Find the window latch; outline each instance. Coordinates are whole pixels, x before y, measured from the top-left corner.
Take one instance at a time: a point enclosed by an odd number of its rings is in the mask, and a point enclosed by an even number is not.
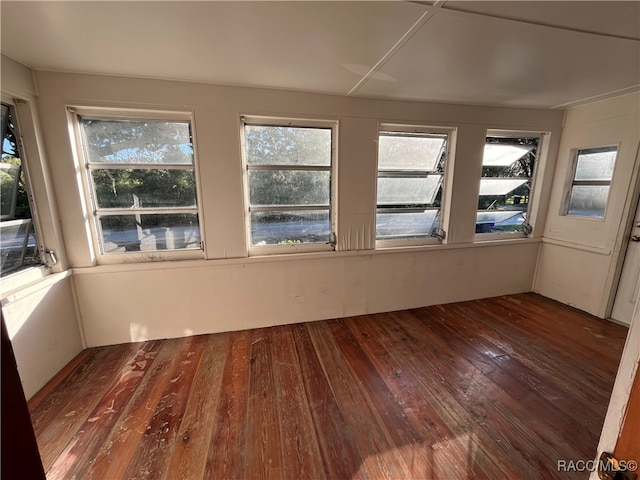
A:
[[[52,250],[46,250],[44,253],[45,259],[45,263],[47,267],[52,267],[57,264],[58,261],[55,252]]]
[[[435,232],[434,231],[434,236],[438,238],[441,242],[442,241],[446,238],[446,232],[445,230],[441,228],[437,228]]]
[[[529,223],[525,222],[522,226],[523,228],[523,232],[526,234],[524,235],[529,235],[532,233],[533,229],[531,225]]]
[[[326,243],[329,245],[330,245],[335,248],[337,241],[335,232],[333,232],[330,234],[330,238],[329,242]]]

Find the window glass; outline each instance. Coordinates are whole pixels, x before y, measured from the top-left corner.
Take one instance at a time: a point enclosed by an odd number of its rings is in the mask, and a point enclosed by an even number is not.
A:
[[[476,234],[495,233],[528,233],[530,228],[527,223],[528,211],[531,198],[532,182],[537,156],[539,137],[523,137],[516,134],[503,136],[489,134],[486,139],[483,157],[483,165],[479,191],[478,208],[476,219]]]
[[[398,211],[391,211],[387,210],[377,214],[377,231],[379,238],[409,238],[430,237],[436,228],[436,223],[439,217],[439,210],[415,210],[403,209]]]
[[[250,213],[252,241],[254,245],[292,245],[304,243],[326,243],[331,241],[331,225],[329,211],[320,210],[316,211],[300,210],[278,210],[274,211],[254,211]]]
[[[40,265],[42,261],[36,238],[36,234],[33,222],[29,198],[27,180],[23,166],[23,158],[18,141],[17,125],[14,110],[10,105],[2,104],[2,158],[0,164],[0,196],[1,200],[0,233],[0,256],[1,274],[5,275],[26,267]]]
[[[615,162],[617,150],[615,147],[609,147],[607,148],[601,148],[580,150],[577,156],[577,162],[575,176],[575,180],[600,180],[611,181]]]
[[[245,145],[248,165],[275,165],[290,166],[295,165],[318,166],[331,166],[331,128],[322,128],[261,125],[245,125]]]
[[[323,205],[328,207],[330,202],[330,171],[290,171],[279,169],[271,169],[267,170],[249,170],[250,202],[253,206],[265,205]]]
[[[195,249],[200,248],[200,232],[198,226],[198,216],[194,214],[139,214],[135,215],[109,215],[99,217],[100,226],[104,247],[104,253],[116,253],[142,251],[176,250],[191,248]]]
[[[376,233],[377,240],[391,240],[430,239],[438,236],[439,232],[448,136],[444,133],[395,131],[389,125],[379,133]]]
[[[254,247],[283,245],[315,244],[332,245],[332,194],[331,189],[332,167],[332,139],[333,129],[329,127],[317,127],[244,124],[244,143],[246,163],[249,204],[250,245]]]
[[[577,216],[595,218],[604,218],[617,154],[617,147],[613,146],[584,149],[575,150],[574,175],[564,213],[570,216]]]
[[[92,119],[83,119],[87,143],[87,154],[89,162],[94,163],[153,164],[193,164],[193,146],[191,141],[190,126],[188,122],[174,122],[151,120],[114,120]]]
[[[432,171],[437,169],[437,164],[446,141],[446,136],[438,135],[427,135],[403,134],[389,132],[379,136],[378,168],[384,170],[392,169],[395,170],[423,170]]]
[[[102,254],[195,249],[201,248],[193,148],[190,123],[186,121],[164,121],[152,119],[95,119],[81,115],[80,124],[84,137],[85,157],[90,174],[89,181],[97,225],[98,241]]]
[[[378,191],[377,196],[379,204],[397,205],[426,204],[434,204],[436,195],[439,191],[441,185],[442,175],[428,175],[420,177],[378,177]]]
[[[606,206],[610,186],[584,185],[574,185],[572,189],[569,202],[568,214],[571,215],[603,218]]]
[[[97,208],[127,208],[196,207],[197,203],[195,176],[193,170],[138,169],[95,169],[91,171],[96,197]]]

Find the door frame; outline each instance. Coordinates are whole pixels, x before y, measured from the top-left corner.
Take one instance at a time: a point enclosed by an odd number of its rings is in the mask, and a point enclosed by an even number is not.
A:
[[[611,395],[607,412],[598,445],[597,453],[595,460],[599,459],[602,452],[614,452],[618,438],[621,433],[631,391],[640,360],[640,302],[637,302],[627,338]],[[600,480],[596,472],[592,472],[589,480]]]

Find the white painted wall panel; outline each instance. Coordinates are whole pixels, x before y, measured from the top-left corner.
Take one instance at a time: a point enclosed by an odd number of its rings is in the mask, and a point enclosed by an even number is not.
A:
[[[251,328],[395,310],[527,291],[531,290],[538,246],[536,240],[517,243],[459,248],[447,247],[388,253],[357,253],[305,255],[287,258],[254,258],[242,261],[194,261],[160,265],[108,266],[73,270],[88,345],[93,346]]]
[[[620,268],[620,260],[626,244],[625,228],[636,209],[634,191],[640,166],[637,159],[640,137],[640,94],[632,94],[568,110],[558,152],[544,235],[545,241],[542,246],[534,289],[538,293],[572,305],[601,317],[606,317],[609,313]],[[571,153],[573,149],[603,146],[618,145],[619,149],[605,219],[599,220],[560,215],[567,184],[571,179]]]
[[[602,302],[607,299],[608,293],[604,291],[604,285],[608,272],[611,260],[610,255],[585,251],[572,247],[543,243],[538,262],[538,270],[536,278],[536,290],[546,296],[588,312],[594,315],[599,315]]]
[[[2,91],[10,95],[22,97],[30,97],[36,93],[31,70],[10,58],[2,55],[0,60],[1,64],[0,73],[1,77]]]
[[[50,276],[43,280],[3,299],[1,305],[14,351],[19,372],[26,397],[30,398],[83,349],[80,331],[77,322],[71,275],[67,272]]]

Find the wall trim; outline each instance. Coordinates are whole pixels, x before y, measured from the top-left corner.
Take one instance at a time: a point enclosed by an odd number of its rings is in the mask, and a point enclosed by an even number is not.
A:
[[[374,250],[357,250],[284,254],[216,259],[204,259],[169,261],[164,261],[112,264],[107,264],[88,267],[78,267],[70,269],[74,275],[90,275],[175,269],[206,268],[236,265],[247,265],[263,263],[304,262],[336,258],[405,254],[434,253],[440,251],[513,246],[527,244],[541,244],[542,238],[519,238],[460,244],[408,246],[383,248]]]

